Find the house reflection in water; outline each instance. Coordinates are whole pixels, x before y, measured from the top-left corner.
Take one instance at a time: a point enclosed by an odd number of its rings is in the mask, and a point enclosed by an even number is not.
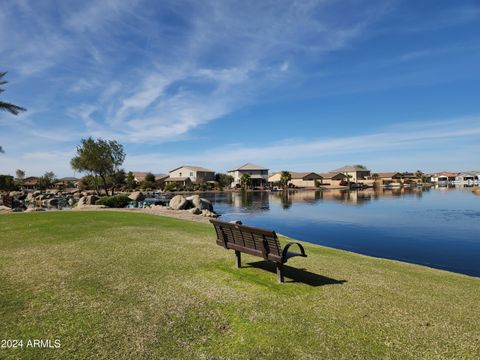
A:
[[[297,204],[313,205],[322,202],[336,202],[348,205],[359,206],[383,197],[395,197],[412,196],[421,197],[423,191],[429,191],[429,189],[415,188],[381,189],[368,188],[363,190],[348,190],[342,189],[322,190],[290,190],[278,192],[255,191],[253,192],[229,192],[207,193],[201,194],[213,202],[216,209],[219,209],[221,213],[223,209],[237,209],[242,213],[249,213],[249,214],[266,212],[270,210],[271,205],[276,205],[285,210]]]

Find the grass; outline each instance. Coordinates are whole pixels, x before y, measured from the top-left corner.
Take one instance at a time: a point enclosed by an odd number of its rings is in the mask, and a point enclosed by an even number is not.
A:
[[[243,269],[234,268],[234,253],[215,245],[213,228],[209,225],[149,215],[115,212],[54,212],[4,215],[0,219],[0,339],[43,339],[61,339],[60,349],[0,349],[0,359],[182,359],[191,358],[214,359],[353,359],[480,359],[480,279],[404,263],[373,258],[305,243],[308,258],[294,258],[289,265],[286,284],[278,285],[272,269],[256,258],[243,255]]]

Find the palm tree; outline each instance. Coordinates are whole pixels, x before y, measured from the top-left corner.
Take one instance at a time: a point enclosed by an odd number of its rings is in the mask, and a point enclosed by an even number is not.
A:
[[[0,110],[7,111],[15,115],[17,115],[21,112],[26,110],[25,108],[6,102],[0,101]],[[0,86],[9,83],[5,80],[3,80],[3,77],[8,73],[4,72],[0,72]],[[0,93],[4,92],[5,90],[1,88],[0,89]]]
[[[251,183],[252,182],[251,177],[249,174],[243,174],[240,179],[240,183],[245,190]]]
[[[283,188],[285,189],[288,187],[288,183],[290,182],[292,177],[291,176],[290,172],[286,171],[282,171],[281,173],[280,182]]]
[[[0,101],[0,110],[7,111],[15,115],[17,115],[22,111],[26,111],[26,109],[16,105],[6,102]],[[2,79],[6,74],[6,72],[0,72],[0,86],[3,85],[7,84],[7,81]],[[0,153],[5,153],[4,149],[0,146]],[[1,88],[0,89],[0,93],[4,92],[5,90]]]

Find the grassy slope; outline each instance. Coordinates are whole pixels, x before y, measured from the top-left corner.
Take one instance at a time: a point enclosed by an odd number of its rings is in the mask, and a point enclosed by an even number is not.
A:
[[[480,279],[392,261],[371,258],[337,250],[306,244],[308,258],[294,258],[289,265],[308,270],[290,273],[299,281],[278,285],[274,273],[247,265],[260,259],[244,255],[245,269],[234,269],[234,253],[215,245],[213,228],[209,225],[140,214],[104,212],[56,212],[8,215],[0,216],[0,339],[59,338],[63,344],[60,350],[43,349],[0,350],[0,358],[106,358],[231,358],[324,359],[379,358],[478,359],[480,355]]]

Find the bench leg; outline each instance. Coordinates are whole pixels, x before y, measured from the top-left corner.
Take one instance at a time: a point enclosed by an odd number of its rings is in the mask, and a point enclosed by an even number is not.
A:
[[[241,252],[239,251],[235,251],[236,260],[235,263],[237,268],[241,268]]]
[[[276,263],[276,265],[277,279],[279,283],[284,283],[283,268],[283,264],[281,263]]]

